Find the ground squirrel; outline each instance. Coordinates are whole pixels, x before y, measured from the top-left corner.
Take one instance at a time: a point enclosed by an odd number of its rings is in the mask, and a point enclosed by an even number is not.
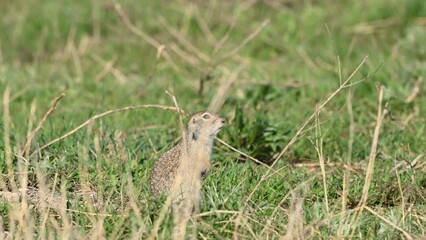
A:
[[[201,181],[201,177],[206,174],[210,166],[210,160],[214,138],[224,125],[225,119],[217,115],[207,111],[202,111],[192,115],[185,130],[185,135],[182,141],[174,147],[162,155],[155,163],[152,170],[150,181],[150,188],[152,193],[157,196],[170,191],[173,185],[180,178],[181,183],[190,184],[195,180],[197,182]],[[182,151],[186,144],[186,154]],[[184,186],[182,188],[188,188]]]

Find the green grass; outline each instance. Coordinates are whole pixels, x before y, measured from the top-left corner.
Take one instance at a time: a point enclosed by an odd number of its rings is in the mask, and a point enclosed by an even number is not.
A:
[[[147,104],[173,105],[173,101],[164,91],[169,90],[176,96],[180,106],[189,113],[206,109],[220,86],[237,68],[242,67],[219,113],[229,121],[219,137],[239,150],[265,162],[280,153],[320,103],[324,102],[354,71],[364,58],[369,57],[350,82],[355,84],[338,92],[318,114],[319,128],[313,119],[294,143],[272,167],[278,172],[264,179],[269,167],[254,162],[216,141],[210,174],[203,182],[203,198],[197,232],[198,238],[276,239],[287,234],[289,238],[339,239],[344,236],[366,239],[387,239],[404,238],[400,228],[416,239],[426,236],[426,170],[425,159],[426,130],[425,82],[420,82],[426,75],[426,3],[420,0],[392,1],[253,1],[251,6],[248,2],[206,1],[120,1],[121,7],[136,28],[166,47],[164,54],[157,59],[157,49],[125,26],[111,3],[100,1],[42,1],[19,0],[0,2],[0,90],[2,103],[0,125],[0,237],[25,238],[82,238],[104,237],[111,239],[146,238],[150,233],[162,207],[162,201],[151,198],[147,185],[150,169],[155,159],[175,144],[180,135],[177,116],[174,112],[161,109],[141,109],[112,114],[95,121],[76,133],[29,157],[20,153],[28,132],[36,127],[54,99],[62,93],[67,94],[34,137],[31,151],[70,131],[95,114],[117,108]],[[376,215],[365,209],[355,219],[364,184],[376,120],[380,84],[385,87],[382,106],[389,110],[381,126],[373,175],[366,204]],[[37,189],[40,195],[65,195],[57,209],[46,202],[23,197],[15,201],[4,199],[8,192],[16,193],[25,188]],[[349,167],[347,212],[341,212],[345,164]],[[328,205],[316,148],[320,139],[324,158]],[[170,238],[171,218],[167,215],[158,232],[157,238]],[[354,136],[351,156],[349,152],[351,123],[348,107],[348,94],[352,96]],[[242,44],[267,18],[270,22],[246,43]],[[406,101],[418,84],[419,92],[410,102]],[[205,79],[203,91],[199,91],[200,79]],[[231,56],[225,57],[239,46],[243,47]],[[410,163],[419,156],[417,164],[410,167]],[[302,212],[296,211],[298,204],[304,208]]]

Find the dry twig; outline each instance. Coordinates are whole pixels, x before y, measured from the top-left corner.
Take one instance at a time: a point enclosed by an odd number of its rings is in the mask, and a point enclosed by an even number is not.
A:
[[[42,119],[37,126],[29,135],[26,140],[24,144],[24,146],[21,150],[21,155],[25,155],[26,156],[29,154],[31,143],[37,133],[42,127],[43,125],[56,108],[59,101],[63,99],[65,96],[65,94],[63,92],[61,95],[55,98],[51,106],[47,112],[45,114]]]
[[[72,130],[58,138],[55,139],[44,145],[38,149],[34,151],[31,155],[32,155],[39,152],[44,149],[62,140],[72,135],[84,127],[88,125],[94,121],[107,115],[114,113],[127,111],[132,110],[148,108],[156,108],[176,111],[176,108],[174,107],[159,105],[142,105],[140,106],[131,106],[118,109],[115,109],[111,110],[101,113],[95,115],[90,118]]]

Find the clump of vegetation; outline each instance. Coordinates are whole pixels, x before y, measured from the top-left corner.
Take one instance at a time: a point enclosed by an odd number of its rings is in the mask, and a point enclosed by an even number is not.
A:
[[[275,157],[286,139],[286,136],[279,132],[277,128],[271,124],[265,110],[262,110],[252,115],[244,114],[242,107],[237,106],[235,110],[235,115],[234,120],[230,123],[232,127],[226,130],[226,135],[232,145],[256,159],[262,162],[269,164],[273,163]],[[250,161],[246,156],[240,156],[241,160]]]

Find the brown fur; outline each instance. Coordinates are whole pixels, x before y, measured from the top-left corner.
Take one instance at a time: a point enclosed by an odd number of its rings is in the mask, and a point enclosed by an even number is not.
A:
[[[181,179],[182,184],[191,183],[194,181],[201,181],[201,176],[209,171],[210,165],[210,160],[214,138],[225,122],[225,120],[216,114],[204,111],[205,112],[199,112],[192,115],[185,130],[185,135],[186,143],[181,142],[177,145],[162,155],[154,164],[150,180],[150,184],[151,192],[156,196],[157,196],[170,191],[177,178],[178,172]],[[186,152],[183,152],[185,144],[186,146]],[[192,177],[193,173],[196,178]],[[182,171],[178,171],[180,167]],[[185,189],[186,187],[180,186]]]

